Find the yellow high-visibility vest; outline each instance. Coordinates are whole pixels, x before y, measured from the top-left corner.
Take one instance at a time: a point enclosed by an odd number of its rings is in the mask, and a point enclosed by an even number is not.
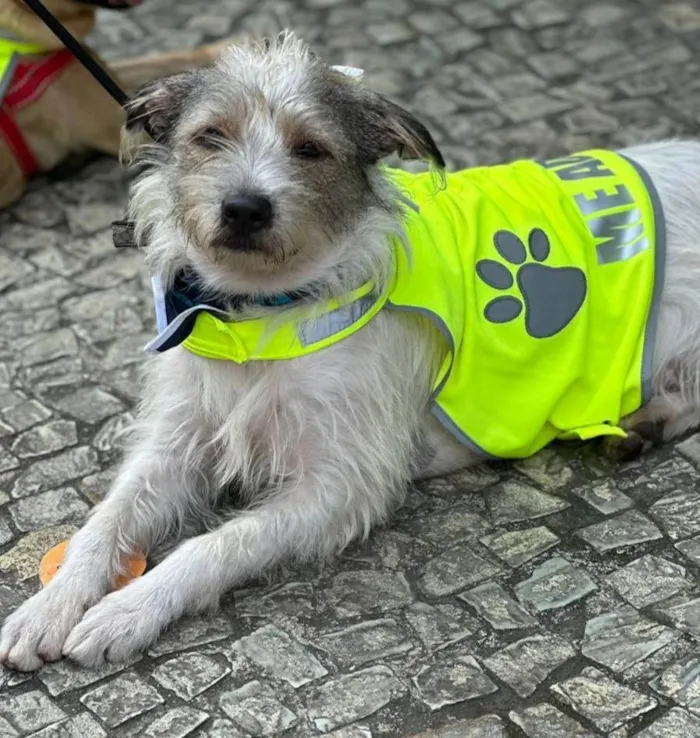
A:
[[[613,152],[593,150],[558,159],[476,168],[446,175],[446,186],[440,188],[431,174],[411,174],[394,169],[388,172],[399,192],[417,206],[417,212],[407,212],[405,226],[411,256],[397,242],[393,280],[381,295],[370,282],[338,300],[316,307],[312,316],[295,309],[274,317],[240,321],[211,305],[183,302],[172,292],[158,293],[160,335],[149,347],[160,352],[180,343],[188,351],[211,359],[235,361],[288,360],[320,350],[358,331],[382,309],[416,310],[430,319],[443,336],[448,350],[433,387],[433,411],[458,439],[488,457],[523,459],[557,439],[571,440],[624,434],[618,422],[649,399],[656,320],[663,278],[665,232],[660,202],[646,171],[629,159]]]

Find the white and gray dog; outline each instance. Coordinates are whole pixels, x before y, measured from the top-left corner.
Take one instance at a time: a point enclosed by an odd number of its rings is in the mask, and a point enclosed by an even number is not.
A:
[[[286,560],[303,560],[336,552],[386,518],[401,502],[409,480],[451,472],[480,460],[473,450],[457,441],[430,412],[431,394],[446,348],[429,321],[417,314],[382,309],[363,329],[323,350],[286,361],[231,362],[208,359],[179,347],[157,354],[147,365],[143,399],[124,463],[111,490],[72,540],[58,576],[7,619],[0,638],[0,662],[18,670],[33,670],[64,655],[90,666],[128,659],[144,649],[181,615],[214,607],[222,594]],[[155,142],[140,150],[148,165],[133,187],[130,209],[150,270],[168,286],[183,269],[196,276],[203,288],[246,318],[280,311],[261,297],[303,293],[305,302],[341,296],[372,279],[380,287],[391,278],[394,252],[390,244],[402,232],[403,201],[378,163],[391,154],[424,159],[440,169],[444,160],[428,131],[409,113],[322,62],[292,33],[271,41],[230,47],[213,68],[167,78],[147,86],[131,105],[128,127],[133,131],[146,122]],[[667,255],[653,362],[653,399],[626,423],[636,429],[663,422],[663,439],[674,437],[700,422],[700,144],[680,141],[639,146],[624,153],[647,170],[665,211]],[[123,589],[109,593],[123,554],[137,549],[147,552],[191,519],[206,516],[224,489],[234,484],[242,491],[243,507],[213,530],[186,540],[152,570]]]

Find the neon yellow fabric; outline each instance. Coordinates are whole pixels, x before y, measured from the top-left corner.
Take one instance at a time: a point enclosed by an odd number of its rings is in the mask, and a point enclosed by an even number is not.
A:
[[[234,322],[225,321],[205,311],[197,316],[195,328],[181,344],[193,353],[212,359],[230,360],[240,364],[253,360],[281,360],[295,358],[315,352],[350,335],[370,321],[386,303],[387,295],[373,299],[370,307],[352,324],[317,341],[304,342],[300,325],[314,323],[316,319],[371,295],[375,285],[370,282],[350,293],[342,300],[329,301],[321,311],[298,309],[294,311],[295,320],[275,323],[265,317]]]
[[[420,311],[436,323],[450,349],[434,386],[434,411],[457,438],[489,456],[505,458],[526,458],[555,439],[590,438],[603,435],[624,435],[618,421],[641,406],[653,348],[653,299],[662,279],[662,219],[642,172],[625,158],[610,152],[596,150],[546,162],[519,161],[509,165],[473,169],[446,175],[446,187],[440,190],[431,174],[414,175],[393,169],[390,174],[399,190],[419,207],[419,213],[407,214],[406,231],[412,249],[411,261],[397,244],[395,276],[387,296],[377,297],[370,310],[350,326],[310,343],[300,341],[299,319],[276,326],[265,319],[230,323],[208,314],[200,314],[190,335],[182,344],[189,350],[204,356],[241,362],[253,359],[289,359],[321,349],[357,331],[382,308]],[[370,295],[372,286],[365,285],[342,302]],[[338,309],[337,303],[324,306],[325,313]]]
[[[2,89],[2,83],[6,76],[11,70],[14,59],[23,55],[30,55],[44,53],[45,48],[37,44],[5,39],[0,36],[0,89]]]
[[[435,388],[436,411],[461,439],[496,457],[526,458],[555,439],[586,439],[603,435],[625,435],[617,423],[642,405],[642,367],[648,318],[655,286],[656,216],[647,187],[631,162],[611,152],[594,151],[543,164],[527,161],[447,175],[447,188],[437,194],[429,175],[408,176],[396,173],[396,184],[422,208],[407,224],[416,266],[410,268],[403,255],[398,254],[397,282],[390,296],[390,304],[422,310],[436,319],[448,334],[454,349],[443,366]],[[499,261],[513,277],[513,285],[501,291],[489,285],[479,276],[479,264],[486,260]],[[489,303],[504,297],[522,304],[521,312],[510,321],[496,324],[486,317]],[[514,235],[523,245],[524,264],[511,264],[497,252],[498,233]],[[528,250],[532,241],[536,252],[549,242],[549,252],[540,264]],[[528,319],[536,315],[542,326],[529,326],[536,336],[528,334]],[[557,280],[564,275],[564,295],[557,295]],[[513,239],[500,235],[501,242],[513,246]]]

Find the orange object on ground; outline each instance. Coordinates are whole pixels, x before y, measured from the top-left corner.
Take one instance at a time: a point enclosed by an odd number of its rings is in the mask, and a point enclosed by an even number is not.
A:
[[[41,560],[39,571],[39,575],[42,586],[48,584],[55,575],[62,564],[69,541],[67,540],[60,543],[48,551]],[[133,555],[122,562],[126,570],[126,572],[118,577],[116,582],[115,589],[120,589],[130,582],[132,579],[140,577],[145,571],[147,563],[145,557],[141,555]]]

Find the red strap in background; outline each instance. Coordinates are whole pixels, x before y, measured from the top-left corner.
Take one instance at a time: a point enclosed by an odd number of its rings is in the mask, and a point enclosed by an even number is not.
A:
[[[12,80],[0,104],[0,133],[8,144],[25,176],[29,177],[38,170],[38,163],[15,121],[13,113],[37,100],[52,82],[73,60],[72,55],[66,48],[37,57],[22,57],[16,65],[13,74]]]

